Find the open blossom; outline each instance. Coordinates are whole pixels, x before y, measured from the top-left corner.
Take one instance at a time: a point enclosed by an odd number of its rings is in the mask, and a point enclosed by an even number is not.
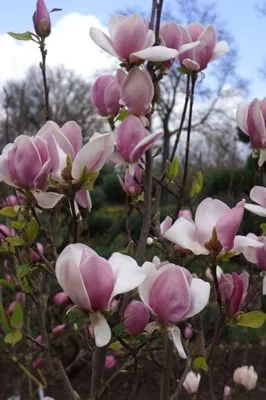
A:
[[[11,143],[5,146],[0,157],[0,180],[1,180],[10,185],[27,189],[35,189],[46,190],[48,185],[47,179],[52,167],[51,160],[47,144],[41,137],[29,137],[25,135],[20,135],[15,139],[14,143]]]
[[[185,32],[186,33],[182,32],[183,36],[183,43],[187,43],[200,42],[197,46],[192,49],[186,51],[179,54],[178,58],[182,67],[186,70],[190,72],[197,72],[202,70],[207,67],[209,62],[214,60],[222,56],[227,53],[229,49],[227,42],[223,41],[217,42],[217,35],[214,26],[210,25],[206,27],[199,23],[192,23],[185,28]]]
[[[130,291],[137,287],[145,278],[145,272],[137,264],[135,260],[128,256],[118,253],[114,253],[108,261],[96,254],[90,247],[77,243],[68,245],[59,256],[56,263],[56,276],[59,283],[64,291],[79,308],[90,312],[90,317],[94,332],[96,344],[98,347],[105,346],[111,339],[111,330],[102,312],[111,308],[112,300],[116,295]]]
[[[208,304],[210,289],[210,284],[198,278],[193,278],[189,271],[182,267],[170,263],[163,265],[158,270],[152,262],[146,262],[142,267],[147,276],[143,283],[139,287],[139,294],[141,299],[158,321],[162,324],[168,326],[169,332],[173,338],[176,347],[181,357],[186,359],[186,355],[181,342],[181,333],[179,328],[173,324],[191,317],[199,313]]]
[[[221,294],[222,302],[224,303],[227,314],[232,318],[237,312],[241,311],[243,305],[247,296],[248,292],[249,278],[249,273],[245,272],[238,274],[234,272],[231,274],[222,274],[219,280],[219,285]]]
[[[51,23],[49,13],[48,11],[44,0],[37,0],[36,6],[36,10],[33,15],[33,20],[35,32],[41,37],[44,38],[50,35],[51,29]]]
[[[201,375],[192,371],[190,371],[186,376],[183,385],[187,393],[191,395],[196,394],[198,390],[199,384],[201,379]]]
[[[255,99],[249,104],[243,103],[239,104],[238,107],[236,117],[239,128],[246,134],[250,137],[251,147],[261,149],[258,164],[260,166],[265,162],[266,158],[266,99],[261,100]]]
[[[221,251],[228,252],[233,250],[235,237],[243,217],[245,201],[239,202],[235,207],[231,209],[226,204],[221,201],[216,199],[206,198],[199,205],[196,211],[195,218],[195,222],[185,217],[178,218],[172,226],[164,234],[165,238],[185,249],[191,250],[195,254],[209,254],[211,250],[219,254]]]
[[[141,120],[135,116],[130,115],[116,128],[115,133],[115,150],[110,159],[114,162],[118,164],[126,163],[133,164],[137,163],[141,157],[147,150],[151,148],[156,140],[163,136],[163,132],[152,134],[150,134],[148,130],[146,130]]]
[[[251,390],[255,388],[257,382],[258,376],[258,375],[255,371],[253,366],[243,366],[239,368],[238,368],[234,371],[233,378],[235,383],[244,386],[247,390]]]
[[[110,37],[95,27],[90,29],[90,35],[93,41],[100,47],[111,55],[116,57],[125,63],[130,64],[140,60],[157,61],[165,61],[176,57],[178,53],[175,49],[171,49],[161,46],[153,46],[155,42],[155,35],[153,31],[149,29],[147,24],[142,19],[139,15],[134,14],[129,16],[118,15],[111,17],[108,26]]]
[[[132,174],[128,167],[125,173],[124,182],[118,175],[118,178],[123,189],[125,193],[129,196],[135,197],[139,195],[140,195],[141,191],[142,191],[141,182],[141,176],[142,172],[141,167],[139,167],[136,163],[133,168]]]
[[[138,67],[133,67],[126,76],[123,81],[121,85],[121,96],[120,103],[126,106],[129,112],[137,116],[145,115],[151,111],[151,104],[154,94],[154,86],[151,78],[146,68],[141,69]]]

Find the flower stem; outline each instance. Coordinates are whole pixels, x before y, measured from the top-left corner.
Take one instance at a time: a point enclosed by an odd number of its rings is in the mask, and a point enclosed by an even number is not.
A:
[[[169,400],[169,382],[171,365],[172,349],[172,344],[169,339],[167,330],[164,335],[164,344],[163,361],[161,377],[160,398],[160,400]]]
[[[50,120],[51,118],[50,114],[49,97],[49,88],[47,80],[46,71],[46,61],[47,51],[45,47],[45,39],[42,38],[40,41],[40,49],[42,60],[40,64],[40,68],[42,73],[43,82],[44,90],[44,116],[46,121]]]
[[[100,388],[102,381],[104,370],[104,365],[107,348],[106,346],[104,347],[96,347],[93,354],[92,365],[91,385],[90,392],[90,400],[97,400],[98,398],[98,392]]]

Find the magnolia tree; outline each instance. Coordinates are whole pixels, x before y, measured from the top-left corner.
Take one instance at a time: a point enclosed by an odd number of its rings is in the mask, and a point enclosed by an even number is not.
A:
[[[0,230],[2,260],[1,297],[1,350],[14,372],[8,382],[14,395],[30,399],[52,395],[55,387],[59,387],[60,398],[73,399],[86,398],[92,400],[108,398],[108,393],[119,376],[133,383],[124,398],[137,397],[140,376],[150,356],[161,374],[160,387],[157,398],[161,400],[178,399],[186,393],[192,398],[198,398],[206,391],[205,376],[211,381],[211,371],[216,348],[227,326],[257,328],[264,324],[266,314],[253,306],[255,297],[266,292],[266,280],[259,271],[265,271],[266,241],[262,233],[260,237],[251,232],[245,236],[238,234],[245,210],[266,217],[266,188],[257,185],[251,189],[250,196],[255,205],[242,200],[232,207],[217,199],[205,198],[197,206],[186,210],[185,205],[192,204],[202,187],[203,174],[197,173],[191,187],[188,181],[188,167],[193,117],[193,102],[198,80],[211,62],[229,51],[227,42],[217,40],[215,26],[203,26],[199,21],[186,26],[170,22],[160,23],[163,1],[152,1],[152,11],[148,24],[139,15],[113,16],[108,24],[109,36],[96,28],[90,28],[90,38],[101,48],[117,59],[118,68],[115,74],[100,75],[93,84],[91,98],[100,115],[109,121],[109,132],[84,132],[91,139],[84,145],[80,126],[74,121],[67,121],[61,126],[50,119],[49,88],[46,75],[46,39],[51,33],[50,15],[43,0],[38,0],[33,19],[35,32],[9,33],[14,39],[34,41],[41,51],[41,70],[44,92],[44,114],[47,121],[34,136],[21,135],[4,147],[0,160],[0,176],[2,181],[15,191],[3,201],[0,213],[3,219]],[[80,244],[79,233],[84,222],[82,209],[93,209],[90,193],[106,162],[120,169],[120,184],[128,197],[127,206],[136,209],[142,217],[139,239],[112,254],[107,260],[97,253],[88,240]],[[175,146],[161,176],[154,176],[153,162],[165,134],[152,129],[153,114],[160,96],[160,83],[174,67],[180,71],[187,87],[182,114],[181,127],[186,117],[188,122],[183,166],[179,168]],[[266,159],[266,102],[255,99],[251,104],[239,105],[237,115],[238,126],[248,135],[261,169]],[[239,391],[255,389],[257,378],[256,366],[240,365],[217,394],[220,399],[239,398]],[[257,265],[256,291],[251,293],[249,268],[240,272],[224,273],[221,266],[226,260],[241,254],[249,262]],[[73,388],[69,378],[72,366],[85,361],[91,370],[85,394],[77,384]],[[175,214],[160,221],[161,187],[175,198]],[[64,242],[57,239],[63,229],[61,214],[64,205],[72,221]],[[216,325],[210,338],[203,320],[210,310],[217,312]],[[193,259],[198,264],[197,275],[188,269]]]

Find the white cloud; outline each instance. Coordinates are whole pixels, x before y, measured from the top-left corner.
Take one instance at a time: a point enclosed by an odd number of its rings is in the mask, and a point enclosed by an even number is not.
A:
[[[76,13],[72,13],[66,15],[57,22],[53,28],[51,36],[47,40],[47,47],[48,51],[47,60],[47,65],[52,67],[59,64],[71,69],[86,78],[93,76],[97,70],[106,70],[116,67],[117,61],[96,46],[89,36],[89,29],[92,26],[105,30],[98,19],[92,15],[83,15]],[[37,44],[30,42],[21,42],[16,40],[5,34],[0,36],[0,49],[1,53],[0,74],[0,86],[8,79],[18,79],[23,77],[28,68],[34,64],[38,65],[40,61],[40,52]]]

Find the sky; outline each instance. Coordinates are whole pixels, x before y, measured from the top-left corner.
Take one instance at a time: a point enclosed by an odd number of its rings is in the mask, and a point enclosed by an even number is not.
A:
[[[118,11],[127,8],[134,8],[143,12],[149,17],[151,0],[46,0],[48,9],[56,8],[62,8],[62,12],[52,13],[53,30],[48,42],[48,64],[52,66],[58,64],[63,64],[88,78],[94,74],[97,69],[109,68],[116,65],[116,61],[97,48],[95,44],[90,40],[88,32],[91,25],[102,29],[106,29],[109,17]],[[259,70],[263,65],[264,60],[266,65],[266,48],[265,44],[266,30],[266,16],[262,17],[258,11],[256,5],[264,0],[216,0],[217,8],[220,16],[234,36],[238,50],[239,58],[237,71],[239,75],[251,81],[249,99],[266,96],[266,79],[262,80]],[[22,32],[29,30],[33,30],[31,18],[35,7],[36,0],[1,0],[0,25],[0,49],[1,53],[0,72],[0,88],[7,79],[23,77],[28,67],[33,63],[38,63],[39,55],[37,46],[32,43],[19,43],[5,34],[7,31]],[[174,6],[174,0],[170,0]]]

